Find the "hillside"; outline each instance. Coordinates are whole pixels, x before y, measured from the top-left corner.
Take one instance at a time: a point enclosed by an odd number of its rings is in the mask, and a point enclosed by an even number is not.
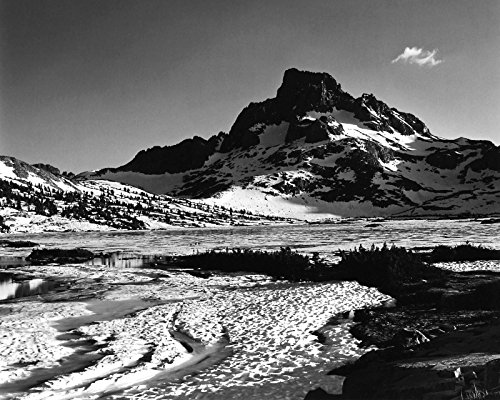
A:
[[[0,156],[0,231],[13,233],[24,232],[107,230],[122,229],[166,229],[180,227],[206,227],[265,224],[280,222],[290,222],[279,218],[256,215],[250,212],[218,206],[212,206],[199,201],[193,201],[162,195],[155,195],[125,184],[103,180],[72,180],[60,174],[57,169],[46,165],[34,166],[11,157]]]
[[[291,69],[286,71],[276,97],[248,105],[237,117],[229,133],[220,133],[207,140],[199,137],[188,139],[174,146],[158,147],[140,151],[133,160],[119,168],[102,170],[81,176],[93,179],[105,179],[135,186],[157,194],[165,194],[192,199],[203,199],[209,204],[240,208],[262,213],[311,219],[340,216],[445,216],[489,215],[500,214],[500,148],[489,141],[473,140],[462,137],[454,140],[444,139],[432,134],[424,123],[414,115],[390,107],[370,93],[356,98],[344,91],[334,78],[327,74],[301,71]]]

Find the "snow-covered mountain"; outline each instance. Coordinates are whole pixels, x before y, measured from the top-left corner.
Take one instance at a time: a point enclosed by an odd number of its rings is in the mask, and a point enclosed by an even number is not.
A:
[[[316,73],[288,69],[276,97],[248,105],[239,115],[228,134],[220,133],[206,140],[197,136],[170,147],[155,147],[139,152],[132,161],[119,168],[103,170],[85,175],[93,179],[105,179],[133,185],[157,194],[161,193],[188,198],[203,198],[209,203],[273,214],[308,218],[340,216],[489,215],[500,213],[500,148],[488,141],[459,138],[455,140],[444,139],[431,134],[425,124],[414,115],[392,108],[369,93],[356,98],[343,90],[333,77],[326,73]]]
[[[12,157],[0,156],[0,231],[13,233],[26,232],[129,229],[164,229],[176,227],[205,227],[266,224],[278,222],[290,222],[279,218],[253,214],[247,211],[206,204],[200,201],[174,198],[164,195],[155,195],[125,184],[103,180],[79,180],[69,179],[67,174],[60,174],[58,169],[46,164],[31,165]]]

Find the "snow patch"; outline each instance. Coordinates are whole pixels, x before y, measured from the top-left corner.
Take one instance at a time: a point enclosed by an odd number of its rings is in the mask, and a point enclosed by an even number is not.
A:
[[[15,174],[14,169],[13,167],[6,164],[4,160],[0,160],[0,177],[4,179],[10,179],[8,180],[17,179],[17,175]]]

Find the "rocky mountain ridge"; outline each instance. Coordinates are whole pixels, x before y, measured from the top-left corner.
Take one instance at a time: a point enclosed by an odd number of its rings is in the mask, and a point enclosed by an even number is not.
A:
[[[116,182],[101,180],[81,180],[71,179],[64,175],[56,168],[46,164],[34,166],[12,157],[0,156],[0,231],[12,233],[23,232],[76,231],[126,229],[166,229],[182,227],[209,227],[239,225],[256,225],[280,222],[291,222],[280,218],[257,215],[247,211],[205,204],[201,202],[174,198],[164,195],[155,195],[136,188]]]
[[[489,141],[460,138],[453,140],[440,138],[432,134],[424,123],[414,115],[390,107],[370,93],[355,98],[345,91],[330,74],[291,70],[286,71],[275,98],[248,105],[238,116],[228,134],[220,133],[207,140],[194,137],[174,146],[143,150],[130,162],[119,168],[102,170],[85,175],[94,179],[107,179],[129,184],[154,192],[189,198],[202,198],[212,204],[219,204],[284,216],[297,216],[307,219],[334,217],[368,216],[487,215],[500,213],[500,148]]]

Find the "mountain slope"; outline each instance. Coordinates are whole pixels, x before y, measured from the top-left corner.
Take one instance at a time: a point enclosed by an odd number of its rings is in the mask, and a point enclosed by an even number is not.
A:
[[[207,204],[200,201],[193,201],[162,195],[155,195],[130,186],[115,182],[103,180],[92,180],[76,181],[59,174],[57,169],[46,165],[33,166],[12,157],[0,156],[0,231],[13,233],[22,232],[65,231],[125,229],[164,229],[176,227],[208,227],[235,225],[250,225],[287,222],[278,218],[255,215],[249,212]]]
[[[306,72],[292,69],[286,71],[275,98],[251,104],[240,113],[228,134],[220,134],[209,139],[194,138],[190,142],[164,148],[155,148],[140,152],[131,162],[115,170],[103,170],[86,176],[123,182],[154,192],[189,198],[204,198],[207,202],[274,214],[310,218],[334,216],[441,215],[480,215],[500,213],[500,149],[491,142],[461,138],[454,140],[443,139],[431,134],[425,124],[414,115],[390,107],[370,93],[355,98],[343,90],[333,77],[325,73]]]

